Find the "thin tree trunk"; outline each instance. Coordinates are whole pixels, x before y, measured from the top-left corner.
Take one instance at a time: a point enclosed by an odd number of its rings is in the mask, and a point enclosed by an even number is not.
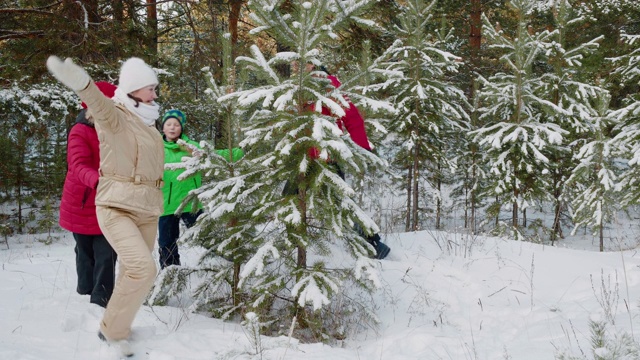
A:
[[[518,229],[518,216],[519,218],[518,211],[518,206],[517,202],[518,194],[518,190],[514,188],[514,200],[512,204],[512,225],[514,229]]]
[[[556,240],[560,237],[562,233],[560,225],[560,218],[562,210],[562,205],[559,198],[559,189],[554,192],[555,203],[556,201],[554,212],[554,219],[550,236],[551,243],[553,247]]]
[[[440,175],[441,173],[441,165],[442,164],[438,163],[438,173],[436,181],[436,186],[438,191],[438,195],[436,203],[436,229],[441,229],[442,204],[441,198],[441,194],[442,180]]]
[[[299,210],[302,216],[301,221],[302,227],[301,231],[306,234],[308,230],[307,225],[307,214],[306,193],[307,189],[298,188],[298,192]],[[297,248],[297,269],[302,270],[307,268],[307,257],[306,248],[300,243]],[[301,281],[302,271],[298,271],[297,277],[297,281]]]
[[[499,220],[501,208],[501,204],[497,201],[499,201],[498,195],[496,195],[495,198],[496,204],[499,204],[497,213],[496,211],[495,223],[495,227],[497,227],[499,224]]]
[[[469,212],[470,198],[471,192],[469,188],[468,183],[469,185],[469,177],[468,172],[465,171],[464,176],[464,184],[468,184],[464,186],[464,215],[463,213],[464,219],[464,228],[468,230],[470,222],[469,216]]]
[[[475,157],[472,152],[473,160],[474,164],[472,172],[472,179],[471,198],[470,209],[471,213],[470,220],[470,224],[469,228],[471,229],[472,234],[476,234],[476,202],[475,181],[477,177],[475,162]]]
[[[405,224],[405,231],[407,232],[411,230],[411,226],[412,192],[412,167],[408,165],[407,170],[407,181],[406,185],[407,193],[406,209]]]
[[[17,214],[17,232],[22,235],[23,231],[23,218],[22,214],[23,200],[22,195],[23,173],[24,159],[25,161],[24,151],[25,150],[21,149],[20,157],[20,161],[16,165],[16,192]]]
[[[418,166],[419,166],[417,145],[415,148],[414,160],[413,165],[413,187],[412,192],[413,192],[412,215],[412,230],[417,232],[418,228],[418,198],[419,191],[418,187],[419,179],[419,173]]]
[[[240,273],[241,269],[241,265],[242,265],[240,261],[234,259],[233,268],[233,281],[232,294],[233,302],[236,307],[240,305],[242,300],[241,297],[241,292],[239,291]]]
[[[470,32],[469,36],[470,54],[471,73],[470,75],[471,81],[469,95],[469,100],[473,102],[477,86],[475,75],[480,63],[480,55],[482,36],[482,21],[481,17],[482,11],[482,4],[481,0],[470,0],[471,7],[470,14]],[[470,208],[471,214],[468,228],[470,228],[472,233],[476,234],[476,198],[475,185],[477,178],[476,168],[477,164],[477,149],[475,144],[471,143],[472,172],[471,181],[471,193]],[[473,123],[471,124],[474,129],[478,125],[475,123],[476,117],[473,113],[472,118]]]
[[[604,250],[604,224],[602,219],[600,220],[599,229],[599,248],[600,252],[603,252]]]

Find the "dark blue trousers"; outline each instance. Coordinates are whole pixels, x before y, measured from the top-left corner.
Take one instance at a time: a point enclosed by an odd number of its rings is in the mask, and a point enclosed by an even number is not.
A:
[[[171,215],[161,216],[159,219],[159,235],[158,239],[159,247],[159,260],[161,269],[171,265],[180,265],[180,257],[178,249],[177,241],[179,237],[180,221],[182,220],[188,229],[195,224],[197,217],[202,213],[202,209],[196,213],[183,213],[180,215]]]
[[[77,293],[84,295],[90,295],[90,302],[105,308],[112,294],[115,281],[115,267],[117,255],[103,235],[87,235],[72,233],[77,245],[75,247],[77,278],[78,276]]]

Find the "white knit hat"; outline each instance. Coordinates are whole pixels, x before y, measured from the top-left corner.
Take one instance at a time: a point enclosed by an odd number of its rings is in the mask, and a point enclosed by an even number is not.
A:
[[[131,57],[123,63],[120,71],[118,88],[122,90],[126,95],[132,92],[151,85],[155,85],[159,84],[155,71],[141,59],[136,57]]]

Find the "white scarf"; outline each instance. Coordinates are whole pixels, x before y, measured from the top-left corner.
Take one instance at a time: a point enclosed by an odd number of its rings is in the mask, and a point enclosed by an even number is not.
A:
[[[160,115],[160,108],[158,104],[154,102],[151,105],[139,102],[137,108],[135,105],[135,100],[128,97],[126,93],[118,88],[115,92],[113,99],[116,102],[123,105],[129,110],[135,114],[148,126],[154,126],[156,121]]]

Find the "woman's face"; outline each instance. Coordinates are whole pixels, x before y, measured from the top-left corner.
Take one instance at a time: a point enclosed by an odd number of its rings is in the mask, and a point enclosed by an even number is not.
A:
[[[146,104],[152,104],[157,97],[156,91],[157,85],[149,85],[151,86],[144,87],[140,89],[136,90],[131,93],[131,95],[141,100],[141,102],[145,103]]]
[[[181,123],[175,118],[170,118],[164,122],[163,128],[163,132],[167,141],[176,141],[180,137],[182,130]]]

